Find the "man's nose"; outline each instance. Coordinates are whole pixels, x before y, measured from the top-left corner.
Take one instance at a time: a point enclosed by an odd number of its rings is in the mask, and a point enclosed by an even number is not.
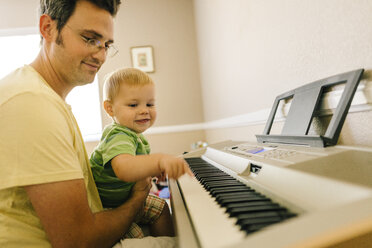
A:
[[[105,61],[107,57],[107,52],[104,48],[100,47],[97,52],[96,52],[91,56],[100,62],[100,64],[103,64]]]

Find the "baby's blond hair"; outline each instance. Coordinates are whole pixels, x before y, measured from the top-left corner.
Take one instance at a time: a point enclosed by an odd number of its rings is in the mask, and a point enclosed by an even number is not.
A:
[[[106,101],[113,101],[113,100],[119,92],[120,86],[123,83],[130,86],[141,86],[149,84],[154,84],[153,80],[144,72],[138,69],[134,68],[123,68],[114,71],[106,76],[103,88],[103,94],[104,92],[103,100]]]

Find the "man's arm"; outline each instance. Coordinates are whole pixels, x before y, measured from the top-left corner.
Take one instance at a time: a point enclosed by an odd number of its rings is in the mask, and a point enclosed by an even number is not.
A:
[[[144,180],[137,183],[133,188],[132,197],[124,204],[118,208],[93,214],[88,205],[86,189],[83,179],[72,180],[28,186],[25,189],[53,247],[57,248],[61,247],[66,248],[71,247],[75,248],[86,247],[97,247],[101,248],[108,247],[112,247],[126,232],[133,221],[136,215],[141,208],[149,192],[151,186],[149,180]]]
[[[160,154],[140,155],[135,156],[128,154],[122,154],[118,155],[111,160],[111,165],[114,171],[116,176],[121,180],[128,182],[134,182],[146,178],[150,176],[158,176],[164,173],[170,178],[177,179],[182,175],[186,173],[191,176],[193,175],[187,163],[183,158],[159,153]]]

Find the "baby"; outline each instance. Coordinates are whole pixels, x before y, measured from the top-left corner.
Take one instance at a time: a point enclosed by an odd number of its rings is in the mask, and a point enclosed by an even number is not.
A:
[[[166,176],[175,179],[186,173],[193,175],[184,159],[164,154],[150,154],[149,144],[142,133],[154,124],[156,118],[155,97],[155,86],[152,80],[146,73],[134,68],[127,68],[115,71],[109,75],[104,84],[104,108],[108,115],[113,118],[113,123],[105,127],[99,144],[92,154],[90,160],[93,174],[103,206],[107,208],[116,208],[125,202],[130,196],[132,187],[136,181],[147,179],[155,176],[163,180]],[[164,200],[153,195],[149,195],[141,212],[126,234],[126,238],[140,238],[145,235],[137,224],[149,224],[151,236],[175,236],[168,206]]]

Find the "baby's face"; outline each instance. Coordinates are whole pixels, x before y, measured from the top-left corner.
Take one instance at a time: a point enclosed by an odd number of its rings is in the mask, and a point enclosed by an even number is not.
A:
[[[125,126],[129,128],[137,133],[141,133],[151,127],[155,121],[156,117],[155,98],[155,89],[153,84],[150,84],[142,86],[129,86],[125,84],[121,84],[120,89],[118,95],[114,99],[112,104],[113,116],[114,120],[121,125]]]

